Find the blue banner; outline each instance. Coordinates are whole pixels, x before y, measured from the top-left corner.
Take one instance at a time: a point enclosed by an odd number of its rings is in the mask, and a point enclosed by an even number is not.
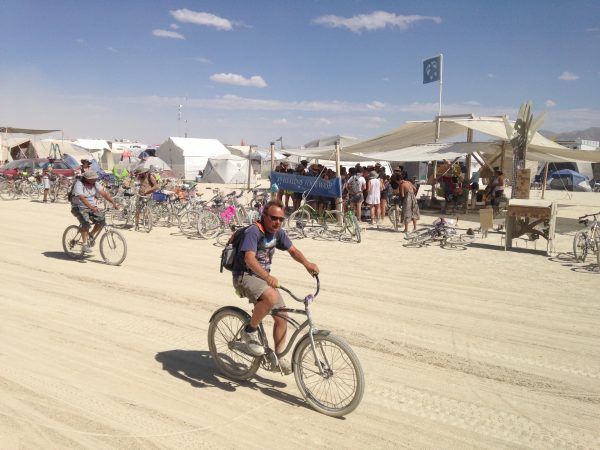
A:
[[[303,193],[310,190],[310,195],[329,197],[341,198],[342,187],[340,176],[330,180],[326,180],[318,177],[305,176],[294,174],[275,172],[271,172],[271,180],[272,184],[276,184],[280,190],[284,190]]]
[[[423,61],[423,84],[441,80],[441,70],[442,72],[441,63],[441,56],[437,56]]]

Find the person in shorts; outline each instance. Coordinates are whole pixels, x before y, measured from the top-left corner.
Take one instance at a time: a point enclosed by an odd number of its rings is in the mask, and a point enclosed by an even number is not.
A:
[[[118,207],[111,195],[105,191],[98,181],[98,176],[96,172],[92,170],[88,170],[83,173],[80,179],[76,180],[72,192],[71,207],[71,213],[79,220],[83,246],[83,251],[86,253],[92,252],[88,243],[89,236],[93,239],[105,224],[104,212],[99,210],[96,201],[97,194],[101,195],[117,209]],[[93,223],[93,228],[90,234],[90,229]]]
[[[280,308],[285,306],[284,302],[278,289],[279,280],[271,274],[271,262],[275,249],[288,251],[294,260],[303,265],[312,276],[320,273],[317,265],[307,260],[303,254],[292,243],[287,234],[282,228],[284,217],[284,206],[282,202],[277,200],[272,200],[265,206],[260,221],[248,227],[245,231],[232,269],[233,285],[239,295],[248,298],[254,307],[250,321],[241,333],[241,340],[245,344],[247,352],[255,356],[262,356],[266,352],[259,340],[257,329],[259,324],[274,307]],[[275,353],[278,355],[284,351],[286,343],[287,322],[284,318],[274,316],[273,336],[275,347]],[[284,359],[279,359],[280,366],[284,373],[291,374],[291,363]]]
[[[362,175],[362,171],[357,170],[357,167],[349,168],[349,177],[345,187],[346,187],[350,204],[353,209],[358,220],[360,221],[361,217],[361,209],[364,198],[363,196],[363,192],[366,188],[366,180]]]

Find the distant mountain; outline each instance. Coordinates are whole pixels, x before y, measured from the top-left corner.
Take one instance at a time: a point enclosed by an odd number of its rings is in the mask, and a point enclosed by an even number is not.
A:
[[[600,127],[594,127],[583,130],[577,131],[573,131],[558,133],[546,130],[540,130],[540,133],[544,136],[552,140],[571,140],[580,139],[589,140],[600,141]]]

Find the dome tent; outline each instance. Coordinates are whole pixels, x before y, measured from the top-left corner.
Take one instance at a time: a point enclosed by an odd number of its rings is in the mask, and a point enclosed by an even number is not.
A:
[[[244,183],[248,183],[248,176],[249,164],[248,159],[233,155],[222,155],[209,158],[206,164],[202,178],[202,183],[221,183],[225,184]],[[251,173],[250,183],[255,183],[255,175]]]

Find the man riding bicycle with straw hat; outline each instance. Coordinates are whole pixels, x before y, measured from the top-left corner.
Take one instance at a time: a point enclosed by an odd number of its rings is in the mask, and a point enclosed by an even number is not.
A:
[[[248,353],[254,356],[263,356],[266,349],[260,344],[257,329],[260,322],[274,307],[281,308],[285,306],[284,302],[278,289],[279,282],[270,272],[271,261],[276,248],[280,250],[287,250],[292,258],[304,266],[308,272],[314,275],[319,274],[319,269],[316,264],[308,261],[302,253],[292,243],[286,233],[281,227],[284,219],[284,205],[280,200],[269,201],[265,207],[260,221],[245,230],[233,268],[233,285],[240,297],[247,297],[254,306],[251,319],[240,335]],[[276,354],[281,354],[285,350],[287,323],[283,318],[274,316],[273,336]],[[289,374],[292,370],[290,362],[284,359],[279,359],[280,367],[285,374]]]

